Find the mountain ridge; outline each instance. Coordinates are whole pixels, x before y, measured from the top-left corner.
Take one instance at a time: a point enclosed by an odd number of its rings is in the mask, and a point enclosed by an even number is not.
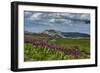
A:
[[[39,33],[35,33],[24,31],[24,34],[34,35],[32,36],[39,34],[37,35],[42,34],[40,35],[44,34],[55,38],[68,38],[72,37],[70,38],[81,37],[90,37],[90,35],[85,33],[75,32],[63,32],[50,29],[48,30],[44,30],[43,32]]]

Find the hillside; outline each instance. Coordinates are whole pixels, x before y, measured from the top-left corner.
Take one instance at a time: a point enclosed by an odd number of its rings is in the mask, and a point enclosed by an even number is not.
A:
[[[84,33],[72,32],[63,32],[52,30],[46,30],[41,33],[34,33],[25,31],[24,34],[24,38],[25,42],[35,40],[41,40],[50,39],[63,38],[89,38],[91,36],[89,35]]]

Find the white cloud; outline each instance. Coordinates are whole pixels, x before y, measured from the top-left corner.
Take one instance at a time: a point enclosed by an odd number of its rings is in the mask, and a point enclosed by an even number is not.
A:
[[[32,13],[30,12],[26,12],[25,10],[24,14],[26,15],[30,15]]]
[[[56,19],[53,18],[52,20],[51,18],[49,22],[54,23]]]
[[[81,15],[80,17],[81,19],[90,20],[90,15]]]
[[[42,15],[42,13],[35,13],[30,16],[30,20],[36,20],[40,19],[40,15]]]
[[[25,11],[24,13],[25,17],[28,17],[33,13]]]
[[[90,15],[88,14],[76,13],[62,13],[61,16],[66,18],[75,19],[86,20],[90,20]]]

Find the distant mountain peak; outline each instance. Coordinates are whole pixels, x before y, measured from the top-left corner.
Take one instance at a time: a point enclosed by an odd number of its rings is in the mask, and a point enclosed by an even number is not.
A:
[[[51,36],[56,37],[54,36],[63,38],[72,37],[90,37],[90,35],[85,33],[75,32],[64,32],[58,31],[51,29],[47,29],[49,30],[46,30],[42,33],[45,33]]]

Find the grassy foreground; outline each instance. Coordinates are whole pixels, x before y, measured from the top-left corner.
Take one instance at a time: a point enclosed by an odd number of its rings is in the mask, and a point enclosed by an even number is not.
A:
[[[43,45],[45,46],[42,45],[42,47],[40,43],[40,45],[35,44],[35,45],[32,43],[25,43],[24,46],[24,61],[40,61],[55,60],[66,60],[81,59],[85,59],[90,58],[90,40],[88,39],[66,39],[60,38],[62,39],[58,39],[50,40],[49,39],[48,44],[50,44],[49,48],[47,44],[47,46]],[[52,49],[52,44],[58,45],[64,47],[60,49],[59,48],[55,49],[56,47]]]

